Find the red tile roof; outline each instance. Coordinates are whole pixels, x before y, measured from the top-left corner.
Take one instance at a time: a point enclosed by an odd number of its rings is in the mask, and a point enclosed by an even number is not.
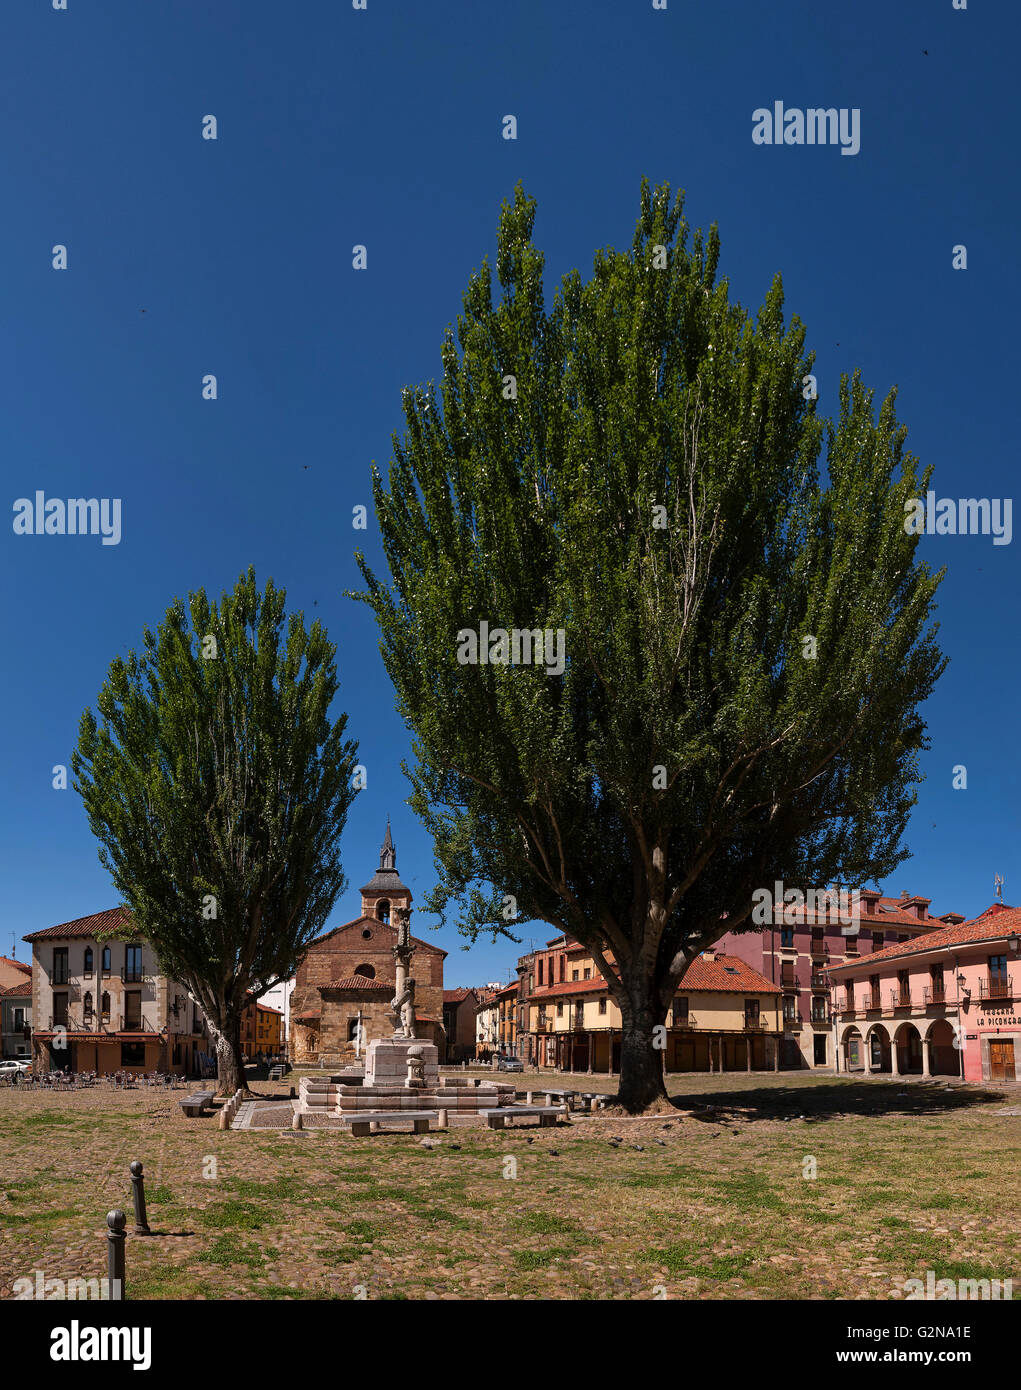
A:
[[[120,929],[126,936],[135,936],[139,934],[129,909],[120,906],[32,933],[22,937],[27,942],[33,942],[40,939],[55,938],[89,938],[101,933]]]
[[[295,1016],[295,1022],[305,1022],[318,1021],[321,1017],[320,1011],[308,1011]]]
[[[318,986],[320,992],[330,990],[361,991],[384,991],[392,994],[394,984],[381,981],[358,975],[347,977]]]
[[[710,960],[704,955],[697,957],[689,966],[677,986],[678,991],[696,991],[751,992],[780,994],[781,990],[740,958],[730,955],[716,954],[715,959]]]
[[[0,998],[7,997],[31,997],[32,989],[31,976],[27,975],[22,982],[14,984],[0,990]]]
[[[830,973],[856,965],[872,965],[928,951],[1003,939],[1012,934],[1021,932],[1021,908],[1007,908],[1000,904],[995,904],[979,917],[968,922],[943,928],[902,943],[898,943],[873,952],[852,962],[844,962],[827,968]]]
[[[476,993],[474,989],[467,987],[460,987],[456,989],[443,991],[443,1002],[447,1004],[460,1003],[470,996]]]
[[[781,990],[737,956],[717,954],[711,961],[703,955],[692,962],[678,984],[677,992],[727,992],[780,994]],[[545,998],[568,994],[603,992],[607,987],[603,977],[597,976],[587,980],[572,981],[539,988],[533,991],[530,998]]]
[[[30,975],[32,967],[27,963],[18,961],[12,958],[8,958],[4,956],[0,956],[0,965],[6,965],[14,967]]]

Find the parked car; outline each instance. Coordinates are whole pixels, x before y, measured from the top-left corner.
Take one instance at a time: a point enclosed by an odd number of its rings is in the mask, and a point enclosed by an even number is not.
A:
[[[5,1060],[0,1063],[0,1075],[6,1075],[11,1076],[17,1073],[25,1074],[31,1071],[31,1063],[27,1061],[17,1060]]]
[[[515,1057],[507,1056],[500,1056],[497,1061],[497,1070],[509,1072],[523,1072],[524,1068],[521,1060]]]

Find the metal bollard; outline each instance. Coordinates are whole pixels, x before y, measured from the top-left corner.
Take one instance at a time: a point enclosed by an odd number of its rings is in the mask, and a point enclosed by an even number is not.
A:
[[[108,1233],[108,1298],[112,1300],[124,1300],[125,1261],[125,1230],[126,1218],[124,1212],[119,1209],[113,1209],[107,1215]]]
[[[151,1234],[147,1221],[144,1188],[143,1164],[139,1161],[133,1161],[130,1165],[131,1179],[133,1190],[133,1195],[135,1220],[134,1235],[147,1235]]]

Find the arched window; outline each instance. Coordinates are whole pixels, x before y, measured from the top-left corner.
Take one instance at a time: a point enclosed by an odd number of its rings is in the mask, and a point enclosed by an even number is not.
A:
[[[375,970],[373,966],[366,963],[358,965],[355,969],[355,975],[371,980],[375,979]]]
[[[93,1018],[93,996],[91,991],[86,991],[83,997],[83,1020],[86,1026],[90,1026]]]
[[[101,996],[101,1023],[107,1023],[110,1021],[110,998],[109,993],[104,991]]]
[[[94,959],[92,947],[86,947],[84,951],[84,957],[83,974],[89,976],[93,974],[94,966]]]
[[[111,948],[105,945],[102,950],[102,970],[104,975],[109,975],[111,972]]]
[[[376,913],[377,919],[389,925],[391,918],[391,905],[389,901],[384,899],[377,904]]]

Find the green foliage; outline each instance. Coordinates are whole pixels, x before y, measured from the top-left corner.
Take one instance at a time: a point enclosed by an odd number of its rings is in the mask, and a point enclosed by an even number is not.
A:
[[[304,948],[321,929],[345,884],[338,843],[354,793],[350,783],[356,745],[343,741],[346,715],[331,721],[329,711],[338,687],[334,649],[318,621],[307,632],[301,614],[284,617],[285,593],[270,582],[260,594],[251,568],[231,593],[210,604],[203,589],[173,603],[156,632],[144,629],[143,651],[114,659],[97,701],[99,718],[90,709],[83,713],[73,767],[93,832],[101,842],[100,857],[168,975],[189,987],[215,1029],[231,1031],[250,990],[260,992],[294,972]]]
[[[434,837],[439,883],[429,907],[444,914],[457,902],[463,931],[512,934],[500,906],[512,894],[523,919],[542,919],[593,949],[628,1020],[646,1001],[661,1020],[686,963],[724,932],[749,924],[753,891],[780,878],[792,886],[883,878],[908,854],[900,846],[926,741],[919,708],[944,666],[929,624],[938,577],[914,559],[918,537],[904,534],[904,501],[926,491],[889,394],[877,412],[859,374],[841,380],[836,421],[824,420],[802,389],[813,362],[798,318],[785,324],[779,275],[755,316],[729,300],[716,229],[690,238],[681,197],[642,182],[640,215],[631,248],[598,252],[590,280],[568,273],[546,310],[542,255],[531,242],[535,205],[520,188],[500,216],[496,271],[503,297],[495,303],[489,262],[471,278],[457,326],[443,340],[441,385],[404,391],[405,434],[396,437],[388,481],[374,471],[374,496],[391,582],[384,585],[359,558],[401,714],[415,734],[412,805]],[[566,671],[551,676],[542,665],[459,665],[457,633],[482,622],[508,629],[565,629]],[[517,400],[504,398],[506,375],[517,377]],[[805,659],[804,637],[816,638],[816,659]]]

